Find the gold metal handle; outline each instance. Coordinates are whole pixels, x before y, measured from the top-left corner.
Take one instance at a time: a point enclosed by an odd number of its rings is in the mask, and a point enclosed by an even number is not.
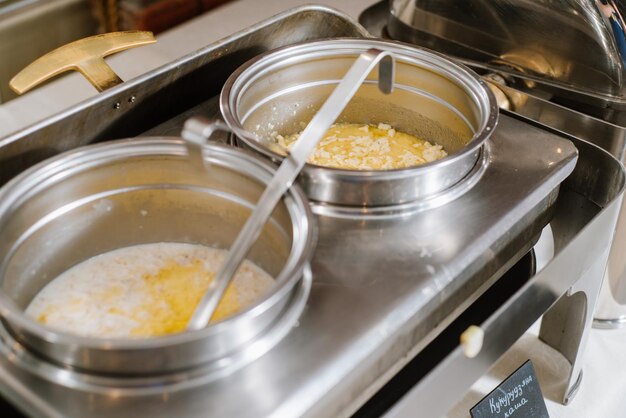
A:
[[[107,56],[130,48],[155,43],[156,40],[151,32],[141,31],[125,31],[108,33],[85,38],[60,47],[34,61],[17,74],[9,83],[11,89],[18,94],[22,94],[43,82],[66,71],[73,70],[80,72],[99,92],[123,82],[102,58]]]

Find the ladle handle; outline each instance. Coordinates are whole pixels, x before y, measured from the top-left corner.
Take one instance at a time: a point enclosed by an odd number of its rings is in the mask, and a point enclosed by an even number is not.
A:
[[[382,93],[389,93],[393,90],[394,74],[394,61],[390,52],[371,49],[361,54],[301,134],[288,156],[283,161],[263,193],[251,215],[231,246],[227,259],[209,285],[203,298],[200,302],[187,326],[187,330],[196,330],[204,328],[211,318],[232,278],[260,233],[264,225],[283,195],[292,184],[305,164],[307,157],[347,105],[373,68],[380,62],[378,85]]]
[[[220,131],[236,134],[231,128],[221,120],[217,119],[212,120],[202,117],[194,116],[186,121],[183,128],[182,136],[186,143],[188,153],[193,164],[200,168],[204,168],[206,161],[203,155],[204,144],[212,137],[215,132]],[[277,143],[266,139],[262,137],[256,136],[255,140],[277,153],[285,156],[290,154],[289,150],[281,146]]]
[[[209,120],[205,118],[197,117],[193,117],[186,121],[183,127],[182,136],[186,143],[186,146],[190,159],[197,169],[204,170],[206,166],[206,161],[203,155],[203,146],[211,137],[216,131],[220,131],[232,132],[228,126],[220,120]]]

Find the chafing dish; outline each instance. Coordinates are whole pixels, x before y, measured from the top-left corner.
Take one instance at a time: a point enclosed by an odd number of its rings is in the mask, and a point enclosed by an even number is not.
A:
[[[242,362],[258,356],[271,347],[267,340],[260,349],[259,342],[279,324],[284,336],[302,311],[310,285],[309,261],[314,247],[315,229],[308,203],[297,186],[286,195],[249,254],[249,258],[277,279],[273,290],[256,304],[240,313],[201,330],[145,339],[102,339],[70,335],[45,327],[23,313],[29,302],[46,284],[72,266],[101,253],[133,245],[157,242],[182,242],[228,248],[242,226],[256,200],[273,174],[273,167],[241,151],[215,144],[205,146],[207,161],[211,166],[210,176],[189,165],[184,143],[157,138],[106,143],[78,149],[37,165],[14,179],[0,190],[0,233],[3,237],[0,250],[0,311],[7,330],[20,342],[43,357],[66,366],[96,373],[127,376],[174,372],[195,367],[220,370],[219,364]],[[255,350],[250,350],[251,341],[257,341]],[[289,321],[281,320],[287,314]]]
[[[313,281],[307,304],[296,326],[264,356],[218,379],[208,369],[194,368],[176,373],[175,381],[162,374],[129,387],[124,376],[109,376],[68,368],[48,360],[19,342],[8,332],[0,328],[0,389],[12,401],[32,415],[85,416],[96,410],[103,416],[193,416],[211,414],[231,417],[269,415],[344,416],[365,411],[401,410],[411,399],[419,399],[419,411],[428,416],[440,416],[541,315],[573,318],[575,323],[588,323],[597,292],[597,274],[605,268],[608,248],[624,188],[624,171],[620,164],[603,150],[504,110],[490,139],[483,146],[481,169],[455,198],[440,204],[381,211],[318,212],[319,239],[312,262]],[[332,37],[367,37],[368,33],[349,19],[333,10],[314,6],[289,11],[134,80],[130,80],[51,119],[0,140],[1,174],[6,179],[43,157],[78,145],[122,137],[179,134],[184,121],[192,114],[219,117],[219,92],[229,75],[244,62],[267,50],[295,42]],[[548,320],[542,334],[574,364],[564,375],[578,379],[586,332]],[[538,272],[525,267],[526,274],[513,281],[506,272],[528,252],[548,221],[555,237],[555,256]],[[458,336],[470,325],[478,325],[484,331],[484,342],[474,358],[466,356]],[[409,366],[409,387],[397,392],[395,373]],[[379,407],[374,406],[388,383],[396,395]],[[412,357],[419,367],[410,368]],[[569,303],[582,298],[585,304]],[[408,391],[410,398],[398,399]]]
[[[392,52],[396,62],[394,90],[389,96],[379,92],[375,84],[376,74],[371,74],[339,118],[338,122],[359,123],[387,123],[402,131],[441,145],[449,154],[447,158],[420,166],[391,170],[364,171],[335,169],[307,164],[300,177],[301,184],[309,197],[318,202],[349,206],[385,206],[409,203],[441,194],[469,175],[479,162],[481,148],[496,127],[498,111],[495,99],[486,84],[475,74],[435,54],[398,43],[385,41],[347,39],[306,43],[273,51],[247,62],[231,75],[224,85],[220,102],[225,121],[235,133],[238,142],[278,161],[283,157],[266,145],[272,133],[290,134],[301,130],[301,123],[307,124],[330,92],[360,53],[372,48]],[[258,137],[267,139],[259,142]]]

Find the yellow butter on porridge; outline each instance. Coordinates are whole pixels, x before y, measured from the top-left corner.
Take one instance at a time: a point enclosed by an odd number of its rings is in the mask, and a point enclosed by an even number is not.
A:
[[[122,248],[94,257],[75,266],[54,279],[39,292],[26,309],[26,314],[52,328],[77,335],[106,338],[127,338],[160,336],[184,331],[196,307],[226,256],[226,251],[205,246],[175,243],[155,243]],[[265,295],[275,282],[269,274],[251,262],[246,260],[239,269],[217,308],[211,321],[221,320],[246,308]]]
[[[367,124],[359,124],[339,123],[331,126],[308,159],[307,163],[328,167],[353,170],[379,170],[403,168],[419,165],[437,160],[448,156],[441,146],[396,130],[389,125],[381,123],[377,125]],[[284,148],[291,149],[299,137],[300,133],[286,136],[276,135],[275,140]]]

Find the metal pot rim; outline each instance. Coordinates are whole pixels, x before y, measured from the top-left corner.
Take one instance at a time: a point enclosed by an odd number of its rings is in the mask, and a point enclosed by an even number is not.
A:
[[[294,184],[290,189],[286,205],[291,217],[296,209],[300,211],[301,225],[294,226],[295,232],[291,251],[283,269],[275,279],[279,285],[255,304],[229,317],[196,331],[189,331],[163,336],[133,339],[85,337],[57,331],[44,326],[27,316],[0,287],[0,316],[10,328],[14,324],[38,336],[47,342],[79,346],[92,349],[117,350],[151,349],[177,345],[207,338],[231,326],[236,321],[258,316],[271,307],[285,296],[301,278],[304,270],[308,265],[314,249],[317,236],[317,229],[308,200],[298,185]],[[105,156],[122,158],[152,155],[159,152],[163,155],[183,156],[187,155],[184,142],[176,137],[148,137],[140,139],[124,139],[86,146],[60,154],[35,165],[17,176],[0,189],[0,222],[4,213],[8,212],[11,206],[33,190],[20,192],[24,182],[43,180],[40,169],[51,166],[55,171],[52,176],[46,175],[46,179],[67,170],[82,170],[99,164]],[[224,158],[237,159],[239,164],[236,168],[246,167],[264,175],[264,181],[272,177],[275,166],[251,152],[216,143],[210,143],[205,146],[210,152],[211,163],[219,163]],[[78,161],[80,156],[88,159]],[[296,242],[299,236],[302,242]],[[220,159],[213,159],[216,154]],[[292,268],[286,270],[290,263]]]
[[[391,50],[398,61],[414,61],[424,59],[419,64],[423,67],[435,68],[447,75],[455,75],[465,81],[464,86],[472,85],[476,91],[467,92],[479,102],[477,95],[478,89],[486,95],[487,104],[486,109],[487,117],[482,119],[481,124],[470,141],[462,149],[439,160],[412,167],[382,170],[350,170],[306,164],[303,171],[312,174],[322,175],[327,174],[339,178],[382,180],[412,177],[417,173],[424,173],[434,167],[440,168],[448,165],[452,165],[476,151],[489,137],[497,125],[499,110],[495,97],[485,82],[474,72],[464,65],[451,60],[443,54],[403,42],[379,39],[337,38],[332,40],[306,41],[271,50],[252,58],[234,71],[224,84],[220,97],[220,109],[226,122],[236,135],[254,150],[276,161],[282,161],[284,156],[262,145],[243,127],[236,112],[238,95],[248,84],[255,74],[266,68],[307,53],[328,56],[359,52],[371,48]]]

